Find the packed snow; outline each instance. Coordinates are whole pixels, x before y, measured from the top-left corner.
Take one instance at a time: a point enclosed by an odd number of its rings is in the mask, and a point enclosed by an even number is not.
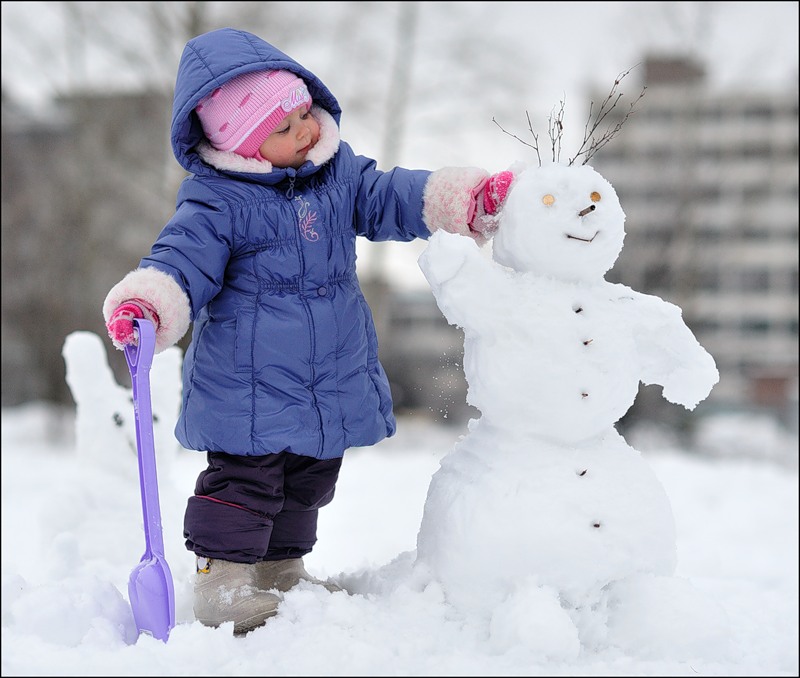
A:
[[[446,318],[464,330],[464,368],[468,384],[468,402],[482,412],[466,437],[446,459],[432,481],[418,542],[419,558],[443,585],[447,600],[462,609],[484,615],[491,624],[503,608],[548,610],[542,627],[551,629],[542,649],[557,657],[577,656],[581,648],[625,643],[614,636],[619,626],[636,625],[638,651],[662,642],[661,618],[685,616],[703,606],[703,623],[696,628],[684,624],[686,650],[672,637],[673,655],[707,644],[703,629],[715,636],[726,636],[720,611],[697,595],[688,596],[686,583],[671,577],[676,565],[674,521],[667,496],[650,468],[616,431],[615,424],[632,406],[641,383],[662,385],[665,397],[692,410],[720,379],[713,358],[698,344],[675,305],[603,279],[623,248],[625,216],[613,186],[588,165],[518,164],[506,204],[489,226],[494,235],[490,262],[471,238],[435,232],[419,262]],[[629,598],[651,597],[647,614],[632,613]],[[562,623],[552,626],[555,610],[561,611]],[[655,622],[650,643],[644,625]],[[522,639],[512,633],[507,644],[516,645]]]
[[[437,233],[419,261],[446,318],[464,329],[468,399],[482,414],[463,427],[435,425],[421,416],[400,419],[397,435],[371,448],[347,451],[333,503],[321,511],[317,547],[305,560],[311,574],[338,582],[346,593],[305,582],[285,594],[277,616],[242,638],[233,637],[231,623],[214,630],[193,620],[194,556],[183,547],[182,514],[206,455],[180,448],[172,435],[179,405],[181,353],[174,347],[155,357],[151,375],[162,523],[175,594],[176,623],[166,642],[137,632],[127,594],[128,577],[143,555],[144,543],[131,393],[116,382],[108,365],[109,341],[88,332],[74,332],[64,342],[66,377],[77,405],[74,417],[38,404],[2,411],[2,674],[17,675],[798,675],[798,489],[796,435],[763,435],[766,429],[710,419],[699,437],[706,454],[662,444],[643,448],[617,434],[615,424],[633,402],[639,382],[662,385],[664,397],[691,410],[708,395],[718,377],[713,361],[682,322],[678,307],[602,279],[622,248],[624,215],[612,187],[591,169],[555,167],[519,171],[492,244],[482,249],[464,237]],[[551,239],[550,256],[537,259],[528,239]],[[734,455],[725,455],[730,427],[739,432]]]
[[[175,418],[174,408],[156,408],[157,395],[167,401],[178,382],[175,352],[156,355],[152,375],[161,504],[167,557],[175,582],[177,623],[167,643],[136,633],[127,595],[127,579],[144,552],[144,543],[130,400],[120,396],[104,357],[109,342],[91,333],[75,333],[65,343],[65,360],[84,365],[72,375],[72,388],[97,397],[79,403],[77,417],[37,403],[2,410],[2,675],[97,675],[341,675],[464,675],[797,676],[798,668],[798,481],[797,467],[760,458],[792,459],[798,442],[768,425],[730,418],[739,433],[735,458],[700,456],[643,431],[642,439],[657,441],[644,456],[668,494],[675,519],[677,542],[677,578],[686,582],[687,605],[695,596],[706,611],[712,603],[724,611],[726,638],[709,638],[687,659],[685,630],[703,622],[692,610],[680,619],[660,618],[660,647],[651,638],[645,655],[637,651],[639,629],[624,625],[638,617],[633,609],[615,630],[624,645],[575,651],[569,624],[547,593],[531,587],[498,610],[491,625],[446,603],[441,586],[412,576],[415,547],[431,477],[465,432],[459,427],[441,427],[419,417],[400,420],[397,435],[371,448],[351,450],[345,457],[335,499],[320,515],[318,547],[305,559],[310,573],[343,582],[354,594],[330,594],[320,587],[303,586],[287,594],[278,616],[243,638],[234,638],[230,628],[211,629],[194,622],[190,603],[195,560],[182,544],[182,516],[197,474],[205,464],[202,454],[180,449],[166,432]],[[683,656],[670,652],[675,638]],[[712,429],[704,442],[720,440]]]

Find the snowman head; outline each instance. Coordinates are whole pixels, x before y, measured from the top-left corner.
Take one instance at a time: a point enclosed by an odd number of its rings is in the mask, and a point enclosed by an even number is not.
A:
[[[610,183],[588,165],[567,165],[553,163],[540,166],[530,166],[517,173],[499,216],[492,254],[495,261],[517,271],[552,277],[569,281],[596,282],[613,266],[623,246],[625,216],[616,193]]]

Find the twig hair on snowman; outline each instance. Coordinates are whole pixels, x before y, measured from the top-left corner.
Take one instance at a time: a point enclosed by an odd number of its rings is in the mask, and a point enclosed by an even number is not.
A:
[[[636,106],[645,94],[647,87],[643,87],[636,99],[629,104],[627,113],[613,124],[609,123],[601,135],[599,129],[620,102],[624,95],[619,89],[623,79],[631,72],[632,68],[619,74],[615,79],[609,93],[596,111],[594,109],[594,101],[590,102],[590,110],[585,124],[583,140],[575,155],[566,164],[571,167],[577,160],[582,159],[581,165],[587,164],[591,158],[619,132],[626,121],[635,111]],[[548,117],[548,135],[551,145],[552,161],[556,163],[560,162],[564,126],[565,102],[561,100],[559,110]],[[528,112],[526,111],[529,131],[533,139],[533,143],[526,142],[516,135],[507,131],[493,118],[493,122],[505,133],[534,150],[542,167],[542,161],[539,146],[539,135],[535,132]]]
[[[490,177],[485,197],[492,202],[475,221],[475,228],[483,234],[481,245],[497,235],[502,222],[507,219],[502,213],[513,184],[527,168],[570,167],[570,172],[551,168],[552,175],[575,177],[594,175],[605,191],[588,191],[572,216],[582,220],[600,207],[600,202],[606,197],[603,207],[615,203],[621,213],[616,195],[609,201],[613,190],[608,183],[591,169],[576,171],[577,165],[586,166],[593,156],[619,133],[623,125],[633,113],[647,90],[644,86],[623,115],[613,113],[621,103],[624,95],[620,90],[621,84],[632,68],[617,75],[606,97],[597,108],[592,100],[584,127],[583,140],[574,155],[564,164],[561,160],[564,132],[565,102],[561,101],[558,108],[548,118],[549,159],[543,160],[539,134],[535,130],[528,111],[526,115],[532,142],[527,141],[503,128],[496,119],[491,119],[503,132],[533,150],[536,155],[537,165],[515,162],[510,169]],[[566,210],[575,207],[572,203],[556,199],[555,191],[541,194],[541,202],[550,214],[542,213],[546,223],[559,221],[566,225],[570,223]],[[562,232],[562,237],[576,242],[593,243],[600,232],[578,228]],[[513,237],[497,238],[501,251],[498,261],[516,269],[514,261],[503,254],[503,250],[516,248],[519,244]],[[614,252],[609,269],[621,250],[624,231],[620,228],[615,238],[600,238],[608,245],[616,243],[619,247],[608,247]],[[579,221],[578,225],[588,226],[589,222]],[[560,185],[565,181],[553,181],[554,185]],[[507,247],[503,244],[505,240],[511,240]]]
[[[625,234],[624,228],[625,216],[613,187],[588,164],[594,155],[618,134],[645,94],[645,86],[623,114],[615,113],[624,98],[619,86],[632,69],[628,69],[617,76],[604,100],[597,106],[591,101],[582,140],[576,152],[565,162],[561,161],[564,132],[565,101],[548,117],[549,159],[542,159],[543,149],[527,110],[526,115],[532,142],[528,142],[503,128],[494,118],[493,121],[502,131],[533,150],[537,160],[535,164],[516,163],[508,170],[503,195],[484,233],[494,239],[492,256],[497,262],[517,271],[531,271],[564,279],[589,281],[603,275],[611,268],[621,252]]]

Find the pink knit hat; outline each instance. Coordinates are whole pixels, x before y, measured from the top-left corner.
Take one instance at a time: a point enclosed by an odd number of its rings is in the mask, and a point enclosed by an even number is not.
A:
[[[195,110],[201,122],[205,134],[213,147],[221,151],[232,151],[244,157],[257,157],[260,146],[290,112],[311,101],[311,97],[303,80],[287,70],[272,70],[242,74],[227,82],[200,101]]]

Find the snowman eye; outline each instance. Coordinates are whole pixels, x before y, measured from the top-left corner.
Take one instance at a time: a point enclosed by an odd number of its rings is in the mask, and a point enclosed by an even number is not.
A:
[[[553,205],[555,202],[555,198],[552,194],[547,194],[543,196],[542,201],[544,205],[549,206]]]
[[[590,198],[592,202],[599,202],[601,199],[601,194],[595,191],[590,194]]]

